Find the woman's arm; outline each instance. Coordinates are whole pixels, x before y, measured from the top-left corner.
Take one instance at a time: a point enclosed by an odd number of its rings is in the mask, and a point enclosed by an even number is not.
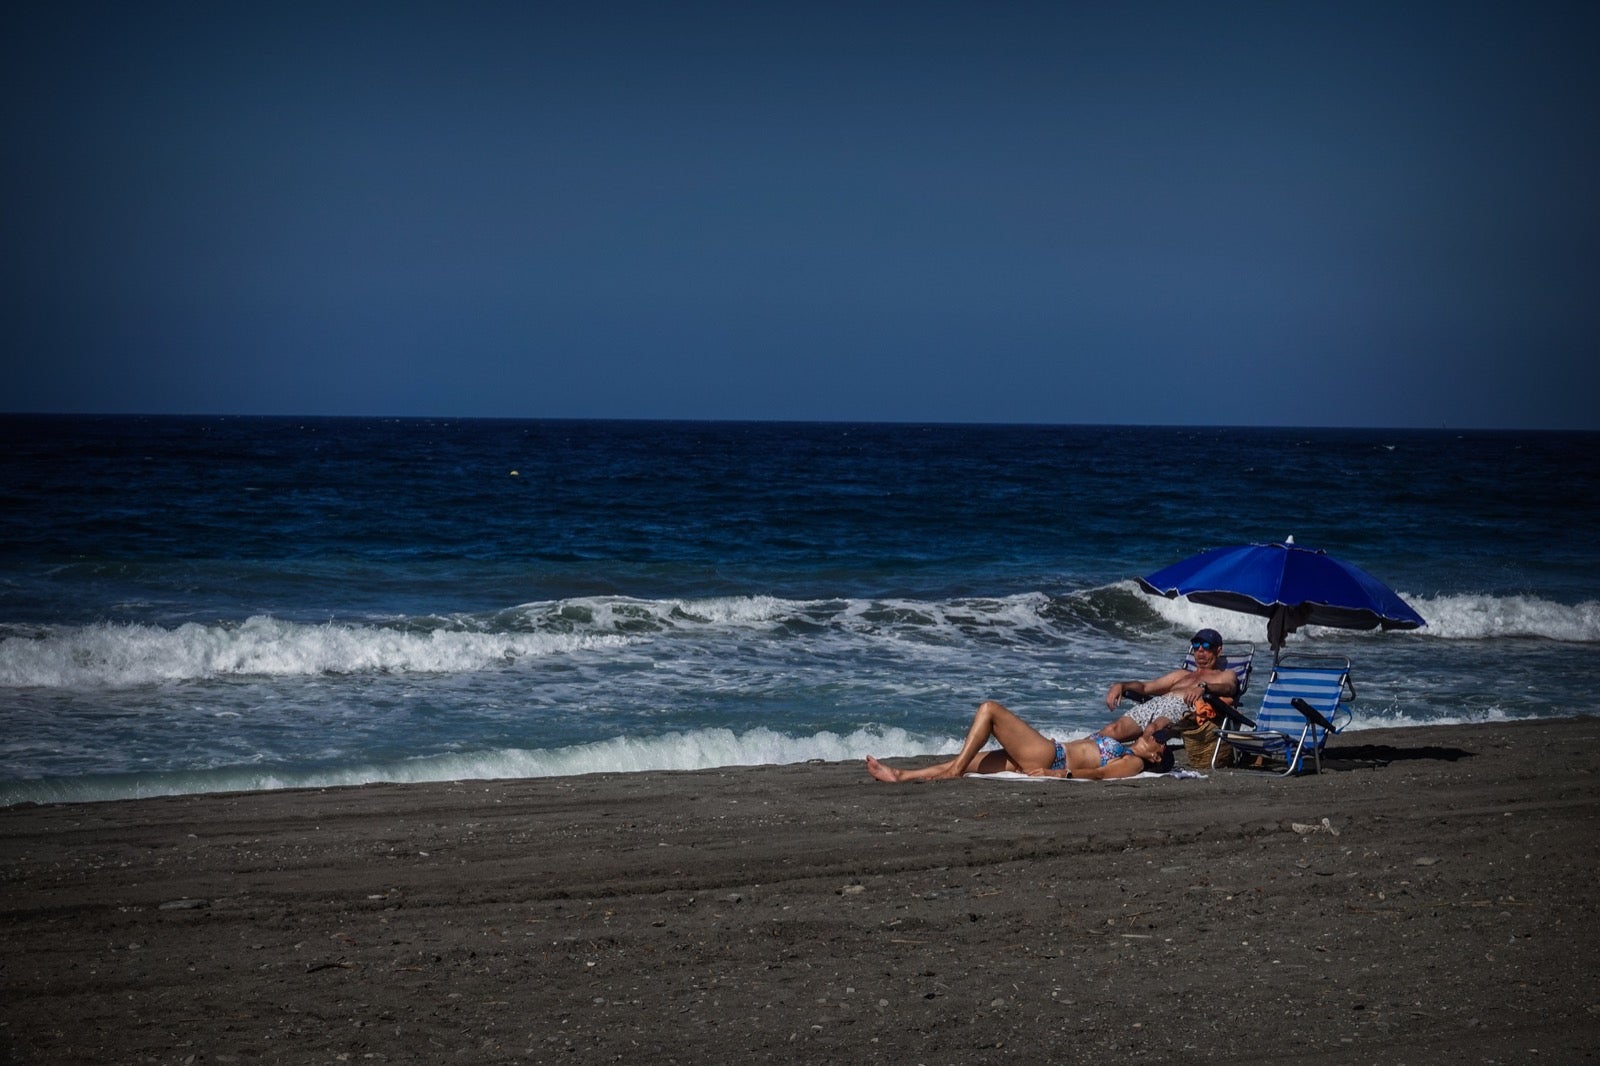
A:
[[[1074,777],[1093,777],[1097,779],[1111,779],[1135,776],[1147,768],[1145,761],[1136,755],[1129,754],[1110,760],[1105,766],[1097,768],[1092,771],[1074,771]]]
[[[1064,770],[1037,769],[1026,771],[1029,777],[1048,777],[1093,780],[1113,779],[1134,776],[1146,769],[1144,760],[1135,755],[1130,754],[1111,760],[1103,766]]]
[[[1141,732],[1146,736],[1159,739],[1168,731],[1175,729],[1176,723],[1164,714],[1153,719]]]

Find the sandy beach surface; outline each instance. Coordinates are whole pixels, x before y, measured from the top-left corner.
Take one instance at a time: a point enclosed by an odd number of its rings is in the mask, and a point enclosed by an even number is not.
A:
[[[1583,1062],[1600,1058],[1600,885],[1600,717],[1356,733],[1332,741],[1324,774],[1286,780],[1247,774],[1107,783],[970,780],[922,785],[880,785],[854,763],[183,797],[0,810],[0,1060],[19,1063],[668,1062],[940,1063],[1129,1061],[1405,1063]]]

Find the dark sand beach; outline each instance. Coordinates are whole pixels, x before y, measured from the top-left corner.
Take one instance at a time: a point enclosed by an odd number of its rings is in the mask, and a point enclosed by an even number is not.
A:
[[[727,1062],[1275,1061],[1402,1064],[1594,1061],[1600,1054],[1600,932],[1595,928],[1600,826],[1600,717],[1557,721],[1356,732],[1332,742],[1324,774],[1287,780],[1240,774],[1113,783],[965,781],[915,786],[874,783],[857,763],[200,796],[0,810],[0,1059],[22,1063]]]

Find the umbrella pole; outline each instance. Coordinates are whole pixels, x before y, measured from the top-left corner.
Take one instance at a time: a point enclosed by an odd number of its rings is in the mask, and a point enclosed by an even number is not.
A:
[[[1284,604],[1277,604],[1269,617],[1267,629],[1269,645],[1273,655],[1274,667],[1278,664],[1289,629],[1288,609]]]

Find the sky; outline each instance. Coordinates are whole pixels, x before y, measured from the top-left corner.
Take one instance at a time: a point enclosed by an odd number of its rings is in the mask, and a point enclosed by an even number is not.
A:
[[[0,15],[2,233],[0,411],[1600,429],[1600,5],[1589,3],[823,2],[96,3],[12,0]]]

